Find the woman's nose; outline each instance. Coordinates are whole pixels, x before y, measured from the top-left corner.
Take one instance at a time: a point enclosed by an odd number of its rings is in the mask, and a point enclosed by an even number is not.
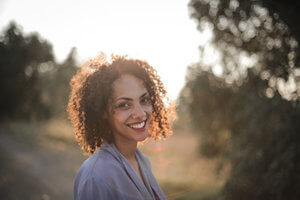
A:
[[[135,106],[132,113],[132,117],[135,119],[142,118],[147,115],[146,114],[146,113],[142,106],[139,104]]]

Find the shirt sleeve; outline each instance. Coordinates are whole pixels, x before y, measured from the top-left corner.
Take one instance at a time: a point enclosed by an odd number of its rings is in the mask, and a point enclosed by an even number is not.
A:
[[[112,199],[111,192],[107,184],[106,184],[102,181],[97,180],[97,182],[94,178],[90,178],[90,179],[85,180],[81,187],[80,186],[76,192],[75,190],[74,196],[74,200],[108,200]]]

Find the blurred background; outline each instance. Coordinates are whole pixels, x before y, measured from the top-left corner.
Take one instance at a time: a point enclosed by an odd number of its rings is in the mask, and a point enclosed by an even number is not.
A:
[[[150,141],[139,147],[150,159],[155,176],[169,199],[231,200],[287,200],[300,199],[300,157],[300,108],[299,104],[300,88],[300,58],[299,53],[300,31],[300,2],[295,0],[211,0],[119,1],[115,0],[91,1],[34,1],[1,0],[0,5],[0,138],[0,198],[9,200],[28,199],[73,199],[73,183],[76,173],[87,156],[82,153],[74,138],[72,128],[67,118],[66,107],[70,90],[69,81],[81,64],[86,60],[102,52],[109,56],[113,53],[146,60],[157,69],[169,93],[170,98],[176,105],[178,117],[173,124],[174,135],[159,142]]]

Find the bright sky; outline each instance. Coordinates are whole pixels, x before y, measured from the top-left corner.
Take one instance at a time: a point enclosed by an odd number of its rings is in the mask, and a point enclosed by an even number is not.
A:
[[[197,30],[197,24],[189,17],[187,4],[190,0],[50,0],[28,0],[24,1],[20,0],[0,0],[0,27],[1,31],[12,20],[14,20],[23,27],[23,31],[27,33],[35,31],[39,32],[41,36],[49,41],[53,44],[55,54],[59,61],[62,61],[67,55],[71,48],[75,46],[77,49],[79,62],[82,62],[97,55],[101,52],[106,53],[109,58],[111,53],[126,55],[130,57],[146,60],[150,64],[156,68],[164,83],[171,99],[175,99],[183,86],[187,66],[192,63],[197,62],[199,58],[198,46],[205,40]]]

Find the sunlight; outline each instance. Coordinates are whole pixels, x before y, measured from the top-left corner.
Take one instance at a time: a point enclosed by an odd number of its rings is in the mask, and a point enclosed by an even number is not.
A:
[[[212,70],[215,75],[217,76],[221,76],[223,72],[223,69],[221,65],[219,64],[215,64],[217,65],[213,66]]]
[[[196,27],[196,23],[189,18],[188,9],[188,0],[178,1],[167,0],[163,1],[127,0],[129,1],[113,0],[105,0],[73,1],[69,0],[61,1],[57,0],[49,1],[43,1],[33,0],[23,1],[11,0],[5,4],[4,12],[0,23],[0,27],[6,26],[9,21],[14,20],[23,26],[25,32],[29,32],[36,31],[53,44],[54,52],[59,61],[63,61],[70,50],[74,45],[77,49],[78,61],[80,64],[90,58],[96,57],[100,52],[104,52],[109,58],[112,53],[123,55],[148,61],[152,65],[156,68],[166,87],[170,98],[175,99],[183,85],[187,66],[198,61],[199,56],[198,45],[210,39],[211,35],[209,31],[205,31],[199,35]]]
[[[205,23],[201,25],[201,29],[202,29],[204,30],[200,31],[200,36],[201,40],[199,44],[200,46],[204,46],[208,43],[213,39],[213,29],[209,23]]]
[[[205,45],[203,54],[204,54],[202,58],[203,59],[202,61],[204,65],[213,66],[220,63],[221,55],[219,51],[210,43],[206,44],[208,45]]]

